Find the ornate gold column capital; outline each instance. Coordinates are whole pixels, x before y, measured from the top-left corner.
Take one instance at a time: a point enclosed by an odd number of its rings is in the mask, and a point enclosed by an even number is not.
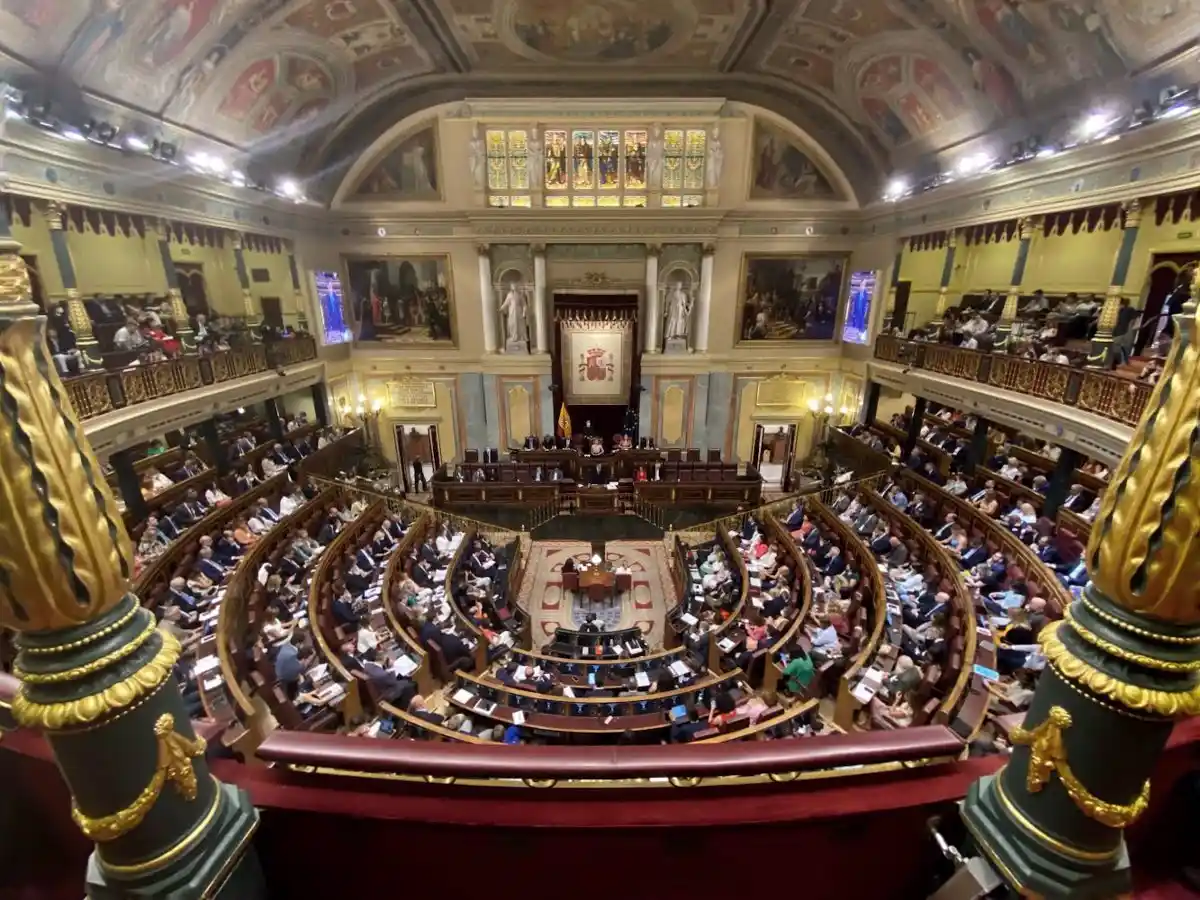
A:
[[[547,249],[546,243],[534,243],[530,245],[531,252],[536,256],[545,256]]]
[[[242,233],[238,232],[231,232],[230,234],[231,246],[233,250],[238,251],[244,250],[244,237]]]
[[[702,247],[702,255],[707,256],[711,256],[715,255],[717,249],[715,244],[711,243],[705,243]]]
[[[66,205],[60,201],[51,200],[46,202],[44,213],[48,227],[52,231],[60,231],[65,230],[66,224],[65,219],[67,211]]]
[[[115,606],[125,597],[133,567],[133,551],[120,514],[99,464],[85,440],[46,345],[44,318],[21,318],[0,333],[0,371],[4,375],[0,392],[0,421],[10,438],[0,442],[0,505],[7,511],[0,521],[0,624],[23,633],[68,628],[89,622]]]
[[[1122,205],[1122,212],[1124,216],[1124,222],[1123,227],[1126,229],[1139,229],[1143,211],[1140,199],[1136,198],[1126,201]]]
[[[1200,470],[1197,465],[1194,434],[1200,427],[1200,348],[1197,344],[1197,285],[1193,283],[1192,298],[1177,318],[1178,330],[1161,375],[1125,457],[1114,472],[1094,524],[1088,549],[1088,567],[1093,585],[1109,600],[1130,611],[1180,626],[1200,626],[1200,504]]]
[[[483,256],[490,256],[490,245],[486,243],[481,243],[477,245],[477,251],[478,255]]]
[[[659,243],[647,243],[645,246],[647,256],[651,256],[656,257],[660,256],[663,250],[663,245]]]
[[[38,306],[32,301],[32,286],[25,261],[19,254],[20,244],[13,239],[0,238],[0,326],[5,321],[39,314]]]
[[[1019,220],[1018,226],[1020,239],[1024,241],[1031,240],[1036,230],[1042,226],[1042,216],[1038,215],[1023,217]]]
[[[947,247],[954,250],[957,246],[958,238],[958,229],[950,229],[947,233]]]

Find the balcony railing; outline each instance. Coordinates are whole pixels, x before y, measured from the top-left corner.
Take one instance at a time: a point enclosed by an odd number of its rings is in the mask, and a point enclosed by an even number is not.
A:
[[[209,385],[306,362],[316,358],[315,341],[310,337],[298,337],[265,344],[259,344],[201,355],[187,355],[160,362],[117,369],[87,372],[81,375],[64,379],[66,390],[79,419],[85,420],[119,409],[147,402]]]
[[[992,353],[963,349],[944,344],[909,341],[891,336],[879,336],[876,341],[874,355],[876,359],[960,379],[968,380],[1078,408],[1130,426],[1137,424],[1153,390],[1153,385],[1136,381],[1104,371],[1085,369]]]

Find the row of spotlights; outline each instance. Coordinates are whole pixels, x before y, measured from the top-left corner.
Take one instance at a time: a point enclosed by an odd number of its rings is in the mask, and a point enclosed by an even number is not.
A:
[[[50,115],[50,105],[45,103],[32,107],[27,107],[20,92],[0,85],[0,101],[4,108],[4,118],[10,121],[22,121],[42,128],[64,140],[77,143],[90,142],[118,150],[149,155],[161,162],[173,165],[178,165],[178,147],[173,143],[144,137],[135,133],[120,134],[120,129],[108,122],[92,120],[81,128],[62,123]],[[220,179],[238,187],[247,187],[258,190],[268,190],[280,197],[296,203],[304,203],[307,199],[300,185],[293,179],[281,179],[272,190],[265,184],[253,182],[242,171],[232,168],[224,159],[206,152],[196,152],[187,155],[185,162],[195,172]]]
[[[1014,144],[1010,160],[1002,163],[985,153],[969,154],[956,162],[952,171],[930,178],[915,187],[907,178],[897,177],[889,183],[882,198],[888,202],[895,202],[910,196],[917,191],[927,191],[961,178],[968,177],[1032,159],[1046,159],[1082,145],[1095,142],[1110,143],[1117,141],[1126,132],[1156,121],[1179,118],[1200,113],[1200,91],[1196,88],[1182,89],[1173,87],[1160,92],[1157,107],[1149,100],[1129,118],[1101,110],[1095,111],[1082,120],[1076,128],[1073,141],[1063,146],[1043,145],[1039,137]]]

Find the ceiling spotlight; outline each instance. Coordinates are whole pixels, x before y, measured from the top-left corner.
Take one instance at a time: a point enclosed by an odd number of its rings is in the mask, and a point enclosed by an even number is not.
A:
[[[81,131],[72,127],[67,127],[56,133],[64,139],[75,142],[83,142],[87,139]]]
[[[135,134],[130,134],[125,137],[124,142],[125,146],[129,149],[138,152],[143,152],[148,151],[151,147],[150,142]]]
[[[1081,124],[1078,130],[1081,137],[1086,140],[1099,137],[1109,129],[1115,120],[1109,115],[1102,112],[1090,114]]]
[[[278,190],[281,195],[289,199],[297,200],[301,198],[302,194],[300,187],[294,180],[288,179],[284,179],[278,183]]]
[[[378,237],[383,238],[387,236],[387,231],[385,227],[381,226],[377,228],[377,232]]]
[[[177,148],[174,144],[156,139],[151,146],[151,152],[162,161],[172,163],[176,162]]]
[[[1054,146],[1044,146],[1037,151],[1036,156],[1037,158],[1042,159],[1054,157],[1059,152]]]
[[[970,175],[981,171],[991,165],[992,160],[985,154],[981,153],[975,153],[967,156],[959,160],[956,166],[956,172],[960,175]]]
[[[895,178],[889,184],[885,193],[885,199],[894,200],[899,198],[909,192],[911,187],[908,181],[903,178]]]
[[[237,170],[229,172],[230,181],[236,186],[246,186],[246,178],[245,174]]]

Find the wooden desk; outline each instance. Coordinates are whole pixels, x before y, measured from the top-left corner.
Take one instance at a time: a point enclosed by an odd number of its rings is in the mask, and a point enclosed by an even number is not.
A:
[[[588,567],[580,571],[578,575],[579,590],[585,593],[591,601],[595,602],[606,598],[612,598],[616,584],[616,575],[611,569],[599,567]]]

